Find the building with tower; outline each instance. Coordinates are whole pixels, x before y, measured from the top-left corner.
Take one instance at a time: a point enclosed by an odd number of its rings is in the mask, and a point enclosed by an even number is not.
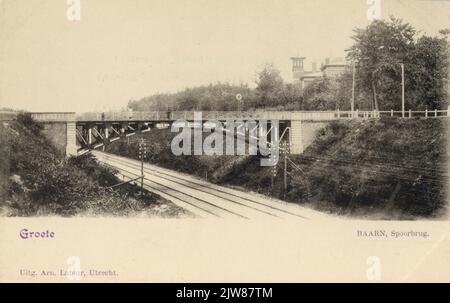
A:
[[[318,71],[317,72],[317,67],[316,63],[312,63],[312,70],[305,70],[304,65],[304,61],[307,57],[291,57],[292,63],[293,83],[299,85],[302,89],[307,86],[311,81],[312,83],[315,79],[323,77],[322,76],[322,72]]]
[[[336,58],[332,59],[328,58],[325,59],[325,63],[322,63],[319,71],[317,68],[317,62],[312,62],[310,70],[305,70],[304,59],[305,61],[306,57],[291,57],[292,67],[293,83],[299,85],[301,89],[303,89],[316,80],[324,77],[333,78],[343,74],[349,66],[345,60],[341,58]]]

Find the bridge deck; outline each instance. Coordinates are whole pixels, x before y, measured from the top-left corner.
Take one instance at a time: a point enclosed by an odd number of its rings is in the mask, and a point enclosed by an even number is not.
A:
[[[232,120],[268,120],[291,121],[327,121],[339,119],[364,118],[378,118],[382,116],[400,117],[404,116],[405,118],[420,117],[428,118],[437,117],[450,117],[450,107],[445,110],[406,111],[403,113],[399,111],[356,111],[352,113],[351,111],[249,111],[206,111],[200,112],[204,121],[209,120],[217,120],[221,121]],[[167,122],[179,120],[194,121],[194,111],[173,111],[169,112],[147,111],[141,111],[133,112],[121,111],[123,112],[85,113],[77,115],[73,112],[35,112],[29,113],[33,119],[39,122],[142,122]],[[11,114],[7,115],[4,113],[5,119],[12,119]]]
[[[336,118],[336,111],[320,111],[314,112],[310,111],[306,112],[282,112],[258,111],[250,112],[228,111],[206,111],[201,113],[202,120],[219,120],[223,121],[228,120],[320,120],[332,120]],[[171,112],[137,112],[129,113],[125,112],[107,113],[103,114],[99,113],[90,113],[77,116],[76,120],[80,122],[111,121],[166,121],[185,120],[190,121],[194,120],[194,112],[190,111],[175,111]]]

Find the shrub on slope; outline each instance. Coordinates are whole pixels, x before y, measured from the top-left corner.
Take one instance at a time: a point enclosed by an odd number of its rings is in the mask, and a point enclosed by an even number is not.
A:
[[[387,216],[409,217],[422,216],[428,217],[440,214],[446,203],[446,154],[447,120],[421,119],[406,120],[385,118],[378,120],[343,122],[333,122],[321,132],[313,144],[301,155],[292,158],[305,172],[304,177],[309,183],[318,207],[334,209],[347,213],[363,213],[381,211]]]
[[[288,155],[289,159],[296,165],[288,164],[288,191],[284,192],[283,175],[283,156],[277,166],[277,175],[272,189],[272,167],[260,167],[260,159],[256,156],[174,156],[170,149],[170,143],[175,134],[167,130],[153,130],[143,135],[148,141],[149,162],[171,169],[199,176],[219,184],[237,186],[296,203],[305,204],[320,210],[334,213],[390,219],[394,218],[403,219],[438,216],[445,210],[446,200],[447,168],[446,149],[449,120],[443,119],[401,119],[383,118],[378,120],[340,121],[331,122],[327,127],[318,132],[315,140],[302,155]],[[137,158],[138,152],[138,136],[135,140],[116,142],[107,147],[108,151],[125,156]]]
[[[83,213],[121,215],[140,210],[146,207],[145,203],[130,196],[127,190],[110,191],[106,186],[118,183],[118,179],[114,175],[114,171],[107,167],[98,164],[92,156],[88,154],[77,158],[61,159],[54,148],[39,132],[39,125],[19,115],[18,120],[13,122],[5,122],[0,125],[0,210],[3,215],[12,216],[57,215],[68,216]],[[146,197],[151,203],[159,198],[155,195],[148,193]]]

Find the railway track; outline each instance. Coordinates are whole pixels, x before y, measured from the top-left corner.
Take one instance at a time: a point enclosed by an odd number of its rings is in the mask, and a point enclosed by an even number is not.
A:
[[[183,174],[146,163],[144,163],[144,188],[161,196],[171,201],[177,205],[188,210],[199,217],[206,218],[229,218],[252,219],[265,218],[300,219],[323,218],[327,215],[309,209],[277,200],[273,200],[263,196],[256,194],[244,192],[210,183],[199,179],[192,176]],[[98,151],[90,151],[97,159],[97,160],[116,169],[119,173],[126,180],[132,179],[140,176],[141,168],[140,162],[135,160],[119,156]]]

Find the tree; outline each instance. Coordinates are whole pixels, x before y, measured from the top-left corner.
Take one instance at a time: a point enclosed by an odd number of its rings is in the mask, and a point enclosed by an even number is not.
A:
[[[358,73],[357,75],[359,87],[372,96],[372,108],[378,110],[380,107],[379,100],[380,90],[380,86],[387,85],[385,77],[397,78],[400,63],[405,63],[406,55],[411,52],[414,41],[415,30],[409,23],[402,23],[400,19],[391,18],[390,21],[376,20],[364,29],[354,29],[355,35],[351,37],[355,42],[353,46],[349,49],[348,58],[352,61],[357,61]],[[383,97],[383,107],[387,103]]]
[[[320,78],[309,84],[303,91],[303,109],[308,110],[350,110],[351,104],[350,106],[352,90],[352,72],[347,69],[344,73],[338,76]],[[358,94],[356,94],[355,98],[360,106],[360,108],[368,108],[364,102],[364,99]]]
[[[413,66],[412,73],[413,83],[416,93],[415,98],[412,98],[413,106],[418,109],[430,108],[431,109],[446,108],[448,104],[448,92],[446,88],[448,79],[449,62],[447,37],[448,33],[444,31],[440,37],[435,37],[423,36],[419,38],[416,44],[414,56],[415,60],[411,63]]]
[[[285,110],[291,109],[292,110],[299,110],[303,109],[303,102],[304,100],[301,87],[298,85],[290,83],[289,83],[284,86],[284,88],[281,93],[281,99],[283,103],[282,105]]]
[[[256,91],[257,103],[258,101],[257,107],[262,107],[277,106],[281,101],[281,96],[284,86],[284,81],[280,75],[280,71],[271,64],[266,64],[263,68],[258,74],[256,84],[257,84]]]
[[[406,104],[409,108],[420,109],[428,107],[435,108],[444,106],[446,97],[445,85],[448,69],[448,47],[445,32],[439,37],[429,37],[424,35],[417,38],[417,32],[409,23],[405,23],[401,20],[391,17],[388,21],[376,20],[364,29],[355,29],[352,39],[356,42],[348,51],[348,59],[357,63],[357,87],[364,92],[367,96],[371,96],[373,109],[400,109],[401,87],[401,62],[405,67]]]

